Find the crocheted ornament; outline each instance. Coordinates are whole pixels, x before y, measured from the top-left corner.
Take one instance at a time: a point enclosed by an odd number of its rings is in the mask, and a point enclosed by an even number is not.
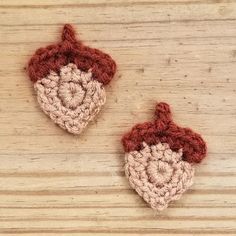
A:
[[[65,24],[62,34],[62,42],[42,48],[37,50],[30,60],[28,66],[28,71],[30,78],[34,83],[34,88],[36,92],[38,102],[43,111],[57,124],[62,128],[73,134],[80,134],[87,125],[98,113],[105,102],[106,96],[104,86],[110,82],[114,75],[116,70],[116,65],[114,61],[109,55],[104,53],[97,49],[93,49],[86,46],[80,41],[75,38],[75,33],[71,25]]]
[[[172,120],[169,105],[165,103],[159,103],[156,107],[156,119],[153,121],[135,125],[130,132],[123,136],[122,141],[125,152],[125,173],[129,181],[132,188],[154,209],[160,211],[168,207],[169,201],[178,200],[181,196],[193,183],[194,169],[194,163],[200,163],[206,154],[206,144],[199,134],[195,133],[190,128],[182,128],[176,125]]]

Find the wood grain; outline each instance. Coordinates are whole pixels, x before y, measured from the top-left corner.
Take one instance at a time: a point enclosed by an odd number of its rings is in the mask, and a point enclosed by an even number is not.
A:
[[[115,0],[111,1],[99,0],[76,1],[70,0],[31,1],[25,0],[0,0],[0,7],[0,136],[0,235],[136,235],[236,235],[236,65],[236,2],[232,0]],[[32,85],[25,72],[26,63],[36,48],[58,41],[62,25],[68,22],[75,25],[81,39],[91,46],[99,48],[111,54],[118,64],[118,72],[113,82],[106,88],[108,100],[101,114],[79,138],[66,133],[51,122],[38,107]],[[121,135],[136,123],[145,121],[153,117],[153,108],[156,101],[165,101],[171,104],[176,122],[184,126],[188,126],[201,133],[208,143],[209,149],[208,157],[197,167],[194,187],[179,201],[173,202],[167,210],[158,214],[153,212],[130,188],[124,174],[123,163],[124,156],[120,141]]]

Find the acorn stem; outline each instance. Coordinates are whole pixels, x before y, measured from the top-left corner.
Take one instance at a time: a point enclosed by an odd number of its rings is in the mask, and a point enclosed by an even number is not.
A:
[[[75,32],[73,28],[70,24],[65,24],[63,28],[62,35],[61,34],[62,41],[68,41],[72,43],[75,43],[77,41],[75,36]]]
[[[156,120],[160,120],[164,122],[168,122],[172,120],[172,117],[170,108],[168,104],[163,102],[159,102],[161,103],[157,103],[155,112]]]

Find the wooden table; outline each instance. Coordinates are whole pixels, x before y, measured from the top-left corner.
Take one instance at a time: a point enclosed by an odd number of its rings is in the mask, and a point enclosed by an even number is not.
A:
[[[236,1],[194,0],[134,0],[116,0],[112,1],[98,0],[77,1],[69,0],[30,1],[25,0],[0,0],[0,53],[0,159],[0,235],[150,235],[236,235],[236,57]],[[74,24],[81,39],[89,45],[103,50],[111,54],[118,64],[118,71],[115,78],[107,88],[107,103],[99,116],[80,137],[73,136],[65,132],[52,123],[40,110],[32,86],[25,71],[28,60],[37,48],[59,41],[61,28],[67,22]],[[209,150],[208,157],[196,169],[195,183],[191,190],[186,193],[180,201],[173,202],[168,209],[159,214],[152,211],[130,187],[124,175],[124,155],[120,141],[122,134],[130,129],[135,123],[151,120],[153,116],[154,106],[157,101],[165,101],[172,105],[175,121],[184,126],[189,126],[203,135],[208,144]]]

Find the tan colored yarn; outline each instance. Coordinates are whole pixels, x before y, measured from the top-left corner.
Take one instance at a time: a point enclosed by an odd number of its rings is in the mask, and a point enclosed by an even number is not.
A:
[[[97,80],[93,80],[91,71],[87,72],[80,71],[75,64],[70,63],[60,69],[60,74],[51,71],[49,75],[35,82],[34,86],[37,96],[38,101],[43,111],[58,125],[69,132],[75,134],[80,134],[87,125],[98,113],[106,100],[105,90],[102,83],[98,82]]]
[[[136,190],[139,195],[154,209],[160,211],[166,208],[169,202],[174,200],[178,200],[181,196],[193,183],[194,169],[190,163],[182,160],[182,149],[177,152],[172,151],[167,143],[159,143],[156,145],[149,146],[145,143],[143,143],[144,148],[139,151],[132,151],[125,154],[125,172],[132,188]]]

